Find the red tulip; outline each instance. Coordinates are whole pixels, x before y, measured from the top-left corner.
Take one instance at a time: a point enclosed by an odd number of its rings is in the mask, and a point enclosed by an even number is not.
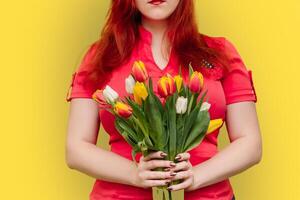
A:
[[[114,106],[114,111],[120,116],[124,118],[129,118],[132,114],[132,108],[128,105],[122,102],[118,101]]]
[[[132,69],[132,74],[134,77],[136,81],[143,82],[147,80],[148,76],[147,71],[143,62],[141,61],[135,61],[133,66]]]
[[[200,72],[194,71],[192,75],[191,76],[189,83],[189,87],[191,91],[195,93],[199,93],[203,87],[204,79],[203,81],[203,76]]]
[[[157,87],[158,87],[158,94],[161,96],[159,97],[165,98],[170,95],[171,95],[176,92],[176,87],[174,79],[168,74],[165,76],[163,76],[159,79]]]

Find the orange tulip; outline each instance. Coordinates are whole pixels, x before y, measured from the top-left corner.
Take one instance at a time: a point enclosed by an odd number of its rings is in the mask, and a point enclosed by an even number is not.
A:
[[[148,76],[147,71],[143,62],[141,61],[135,61],[133,66],[132,69],[132,74],[134,77],[136,81],[143,82],[147,80]]]
[[[157,87],[158,87],[158,94],[161,96],[159,97],[165,98],[170,95],[172,95],[175,91],[176,93],[176,87],[174,79],[168,74],[165,76],[163,76],[159,79]]]
[[[119,101],[115,103],[114,107],[114,111],[120,116],[124,118],[129,118],[132,114],[132,108],[128,105],[122,102]]]
[[[196,71],[195,70],[191,76],[189,83],[189,87],[191,91],[195,93],[199,93],[203,87],[203,85],[204,81],[202,73]]]
[[[102,108],[109,108],[111,107],[110,104],[107,103],[103,94],[103,90],[97,90],[93,93],[92,97],[99,105]]]

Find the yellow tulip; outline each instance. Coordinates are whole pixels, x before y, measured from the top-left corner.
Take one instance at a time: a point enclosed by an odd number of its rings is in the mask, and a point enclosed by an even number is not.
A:
[[[133,89],[133,93],[135,102],[136,102],[140,105],[142,104],[142,100],[145,100],[147,98],[148,94],[147,90],[144,84],[145,83],[140,82],[136,82]]]
[[[176,75],[174,78],[176,85],[178,93],[181,89],[183,81],[182,77],[180,75]]]
[[[208,134],[214,131],[220,127],[222,126],[223,122],[222,118],[220,118],[218,119],[210,120],[208,129],[207,130],[206,134]]]

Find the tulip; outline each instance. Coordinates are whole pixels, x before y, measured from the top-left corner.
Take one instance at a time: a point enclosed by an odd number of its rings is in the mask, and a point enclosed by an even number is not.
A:
[[[114,106],[114,111],[120,116],[124,118],[127,118],[131,116],[132,114],[132,108],[128,105],[122,102],[118,101]]]
[[[176,113],[179,114],[184,114],[186,112],[187,108],[187,98],[181,96],[177,98],[176,103]]]
[[[132,75],[129,75],[125,80],[125,88],[127,92],[127,93],[132,94],[133,94],[133,90],[135,83],[135,81]]]
[[[208,129],[207,130],[207,134],[212,132],[219,128],[223,124],[223,120],[220,118],[218,119],[210,120]]]
[[[103,90],[98,90],[100,89],[96,90],[93,94],[92,97],[99,105],[103,107],[107,107],[108,104],[107,103],[103,95]]]
[[[177,91],[179,92],[181,89],[183,81],[182,77],[180,75],[176,75],[174,78],[174,80],[176,84]]]
[[[211,104],[207,102],[203,102],[201,106],[200,111],[202,111],[209,110],[209,109],[211,105]]]
[[[103,91],[103,95],[107,102],[110,103],[114,103],[119,97],[118,93],[109,86],[107,85]]]
[[[145,83],[137,82],[136,82],[133,89],[133,93],[135,102],[136,102],[140,105],[142,104],[142,100],[145,100],[147,98],[148,94],[147,90],[144,84]]]
[[[157,87],[158,87],[158,94],[161,96],[159,97],[166,98],[168,96],[173,94],[176,90],[175,82],[173,78],[168,74],[165,76],[163,76],[159,79]]]
[[[202,89],[204,80],[203,81],[203,76],[200,72],[194,71],[191,76],[190,78],[189,85],[190,90],[195,93],[199,93],[201,90]]]
[[[141,61],[135,61],[132,68],[132,74],[134,77],[136,81],[143,82],[147,80],[148,76],[144,63]]]

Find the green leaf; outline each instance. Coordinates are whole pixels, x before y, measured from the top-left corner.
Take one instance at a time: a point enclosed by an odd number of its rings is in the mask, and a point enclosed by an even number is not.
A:
[[[164,150],[162,151],[167,152],[169,151],[168,146],[170,137],[168,136],[170,135],[168,125],[169,127],[169,117],[167,112],[163,112],[162,120],[163,124],[165,137],[166,139],[165,144],[166,144],[163,149],[160,150]]]
[[[156,106],[157,106],[161,114],[162,115],[164,111],[163,105],[162,104],[160,100],[154,93],[153,88],[152,79],[150,76],[149,81],[149,87],[148,92],[152,94],[153,94],[154,101],[156,102]]]
[[[182,144],[180,148],[181,153],[182,152],[184,147],[185,141],[187,140],[189,133],[189,132],[197,118],[198,113],[200,109],[200,107],[198,104],[195,109],[185,118],[184,125],[183,135],[182,140]]]
[[[184,146],[183,151],[187,151],[200,144],[200,143],[204,137],[208,128],[210,120],[209,112],[207,111],[200,111],[197,116],[197,118],[192,128],[191,129]]]
[[[116,116],[115,125],[120,131],[121,135],[124,132],[126,132],[135,142],[136,143],[143,138],[142,136],[141,138],[140,134],[138,134],[131,128],[133,127],[130,127],[124,119],[118,116]]]
[[[162,150],[166,144],[166,134],[164,134],[164,130],[162,118],[162,114],[159,107],[160,106],[155,98],[157,98],[153,91],[151,78],[150,80],[149,78],[149,90],[148,97],[145,101],[145,105],[144,106],[145,108],[144,112],[149,125],[149,134],[151,138],[154,143],[155,147]]]
[[[167,122],[168,127],[167,129],[169,133],[168,132],[169,138],[169,147],[168,158],[173,161],[176,155],[176,148],[177,144],[176,142],[177,138],[176,129],[176,109],[175,102],[176,96],[175,94],[173,95],[168,97],[166,103],[166,108],[165,112],[167,113],[168,117],[168,124]]]
[[[181,153],[181,151],[180,147],[183,146],[183,136],[185,121],[185,119],[187,115],[187,113],[183,114],[177,114],[176,127],[177,140],[176,141],[177,145],[176,154]]]
[[[191,64],[191,61],[189,64],[189,78],[191,78],[191,76],[193,73],[194,72],[193,68]]]

